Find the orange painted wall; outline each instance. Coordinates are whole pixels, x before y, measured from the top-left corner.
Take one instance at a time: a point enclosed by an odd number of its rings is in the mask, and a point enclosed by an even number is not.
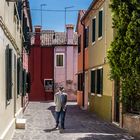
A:
[[[82,106],[82,102],[83,98],[82,91],[78,91],[77,94],[77,104],[80,106]]]
[[[78,53],[78,73],[82,73],[83,71],[83,45],[84,47],[83,42],[83,31],[84,33],[83,25],[81,23],[81,17],[83,17],[83,16],[85,12],[86,11],[81,10],[80,12],[79,10],[77,25],[77,29],[78,37],[81,36],[81,52]],[[77,104],[80,106],[82,106],[83,98],[83,92],[81,91],[77,91]]]
[[[88,64],[89,61],[88,54],[89,56],[88,51],[88,46],[85,50],[85,70],[88,70],[89,66],[89,62]]]

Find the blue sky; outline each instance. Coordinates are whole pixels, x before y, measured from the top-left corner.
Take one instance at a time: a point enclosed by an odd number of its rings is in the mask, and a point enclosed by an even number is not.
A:
[[[91,3],[93,1],[91,0],[29,0],[30,4],[32,19],[33,26],[36,25],[41,25],[41,11],[36,9],[41,9],[41,4],[46,4],[46,6],[42,6],[42,9],[45,10],[63,10],[66,8],[64,7],[69,7],[73,6],[74,7],[66,10],[73,10],[86,9],[87,9]],[[64,12],[46,11],[42,11],[42,28],[45,29],[51,29],[57,31],[64,31],[65,19],[65,12],[63,11]],[[69,12],[67,11],[66,14],[66,23],[68,24],[72,24],[76,25],[77,19],[77,11],[73,11]]]

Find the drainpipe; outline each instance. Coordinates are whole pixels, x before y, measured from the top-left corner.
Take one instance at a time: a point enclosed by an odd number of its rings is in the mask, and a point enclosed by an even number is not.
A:
[[[83,76],[82,74],[83,82],[82,90],[83,92],[83,99],[82,97],[83,100],[82,105],[84,109],[85,103],[85,99],[84,101],[85,95],[84,97],[85,93],[85,48],[86,44],[85,37],[85,25],[81,20],[81,24],[83,27],[83,51],[82,49],[83,53]]]

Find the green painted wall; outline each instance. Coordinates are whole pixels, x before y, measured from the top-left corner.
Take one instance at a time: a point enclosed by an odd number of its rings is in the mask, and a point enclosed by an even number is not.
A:
[[[89,111],[94,112],[101,118],[107,121],[110,121],[111,123],[111,115],[112,117],[111,113],[112,114],[111,110],[113,109],[111,109],[112,103],[111,105],[112,97],[110,96],[105,96],[103,95],[102,97],[98,97],[96,94],[95,96],[91,95],[89,101],[90,102],[89,105]]]

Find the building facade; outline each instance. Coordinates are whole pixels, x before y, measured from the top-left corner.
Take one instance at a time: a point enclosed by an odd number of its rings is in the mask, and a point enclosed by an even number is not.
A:
[[[53,88],[54,70],[54,59],[53,61],[54,55],[54,48],[51,46],[47,46],[43,41],[45,40],[42,38],[46,38],[45,33],[43,34],[41,30],[41,26],[36,26],[35,28],[35,32],[32,37],[31,42],[31,48],[29,58],[29,70],[31,79],[30,84],[31,82],[31,88],[29,96],[29,100],[32,101],[44,101],[53,100]]]
[[[76,76],[77,70],[77,52],[76,35],[73,31],[74,28],[73,25],[67,25],[66,32],[56,32],[52,30],[41,30],[41,26],[36,26],[35,29],[35,33],[32,38],[32,43],[31,52],[29,58],[29,70],[31,74],[31,92],[29,98],[32,101],[40,101],[53,100],[54,94],[54,92],[57,92],[60,85],[64,86],[66,91],[68,94],[68,99],[71,100],[76,100],[76,96],[74,93],[76,92],[77,86],[77,80]]]
[[[88,109],[88,104],[89,100],[88,98],[89,94],[88,89],[88,71],[89,67],[88,62],[88,40],[89,34],[88,36],[89,28],[89,27],[82,23],[81,19],[82,19],[86,11],[84,10],[80,10],[78,14],[77,25],[77,26],[76,30],[78,34],[78,84],[77,99],[78,105],[81,105],[79,106],[85,109]]]
[[[105,0],[96,0],[92,2],[87,11],[82,19],[85,29],[89,30],[84,34],[88,34],[85,40],[88,48],[88,56],[87,60],[88,62],[89,68],[87,71],[88,78],[87,78],[89,82],[88,84],[89,100],[89,110],[94,112],[102,118],[109,121],[112,121],[112,111],[114,110],[112,107],[112,95],[114,94],[113,83],[109,78],[109,65],[107,62],[107,50],[109,47],[113,38],[112,20],[111,15],[111,11],[109,8],[109,0],[103,1]]]
[[[64,39],[66,43],[67,44],[60,46],[62,45],[58,46],[56,45],[54,48],[54,77],[55,91],[57,91],[57,90],[60,85],[64,86],[66,93],[67,91],[68,96],[68,100],[74,100],[76,101],[77,82],[77,75],[76,77],[77,69],[77,54],[78,50],[77,43],[77,35],[74,31],[74,26],[70,24],[68,25],[66,25],[66,34],[64,33],[63,32],[64,36],[62,36],[66,39]]]
[[[21,4],[23,4],[23,1],[19,1],[17,2],[13,0],[1,0],[0,9],[0,65],[1,63],[0,72],[0,117],[0,125],[1,123],[0,132],[0,139],[2,140],[6,140],[10,139],[14,131],[16,123],[17,118],[23,117],[22,116],[23,109],[22,106],[22,84],[21,86],[22,78],[22,56],[23,36],[23,29],[22,27],[23,21],[22,17],[23,11]]]

